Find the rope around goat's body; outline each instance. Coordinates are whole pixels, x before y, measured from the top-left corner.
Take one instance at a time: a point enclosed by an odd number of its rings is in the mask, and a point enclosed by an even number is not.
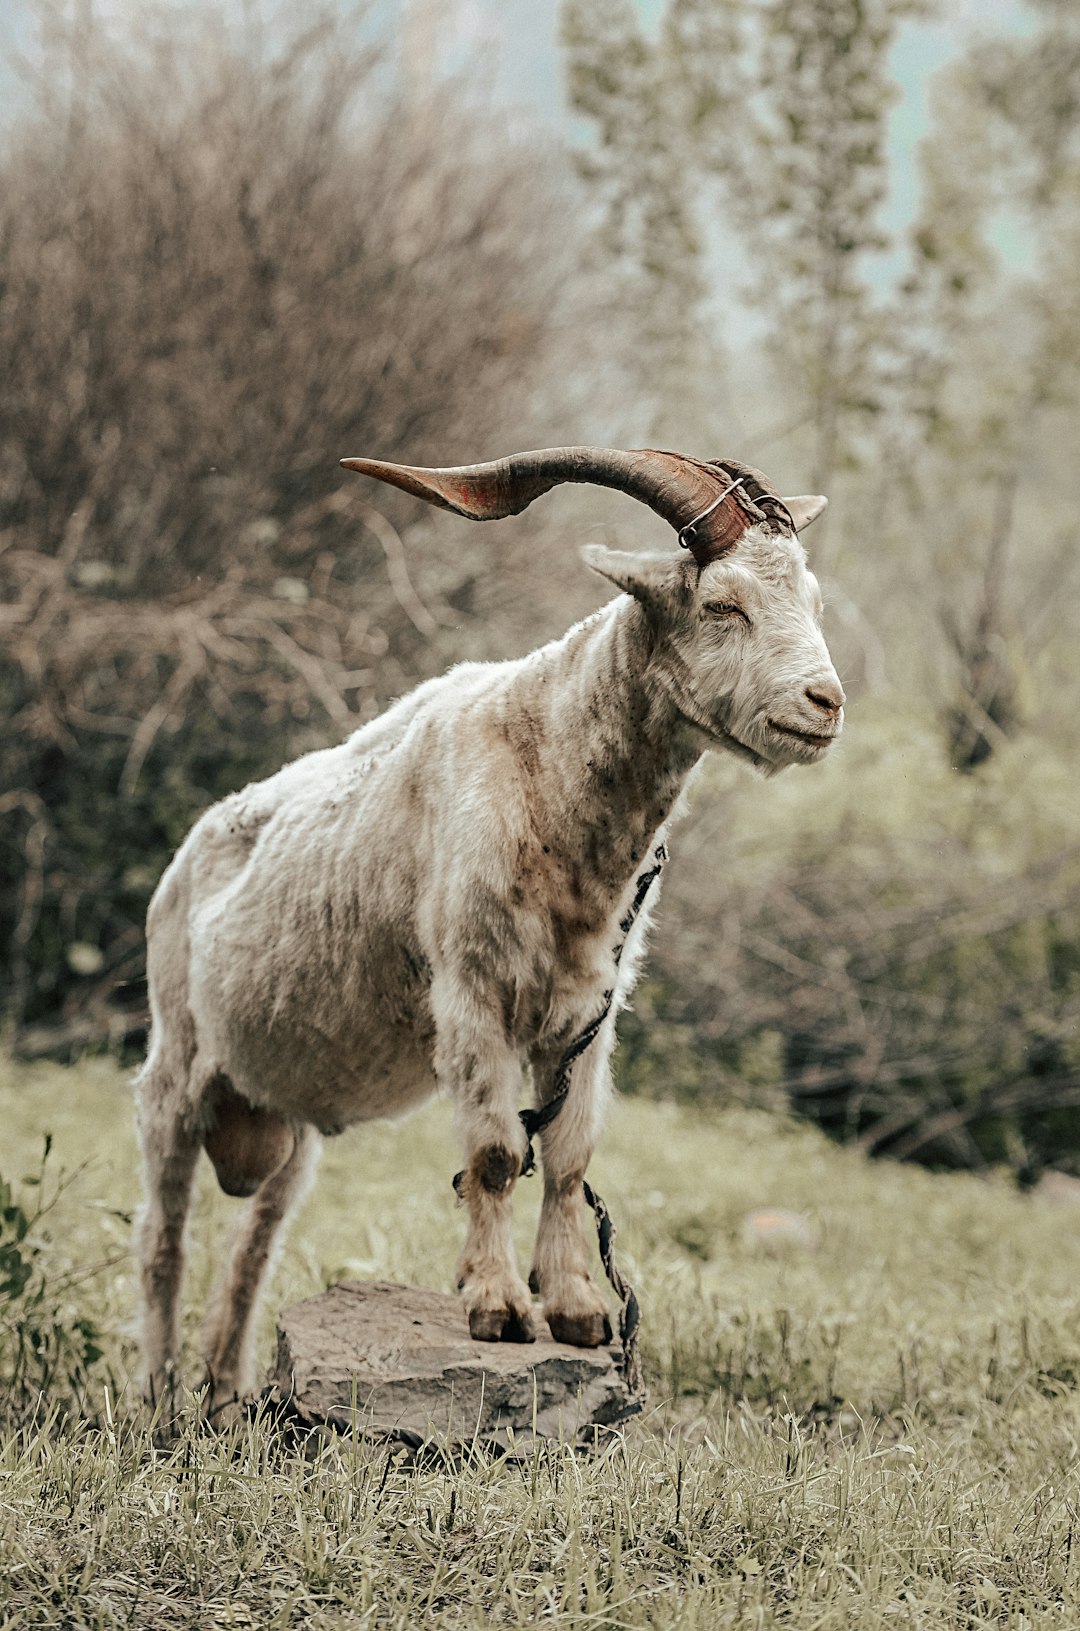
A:
[[[622,1351],[622,1375],[633,1402],[638,1402],[646,1396],[638,1349],[640,1307],[633,1287],[620,1272],[613,1249],[617,1231],[605,1202],[583,1178],[583,1197],[595,1216],[600,1254],[607,1278],[620,1301],[619,1332]],[[568,1045],[555,1072],[553,1096],[542,1106],[518,1112],[528,1140],[520,1176],[530,1176],[537,1170],[533,1139],[553,1122],[565,1103],[570,1091],[572,1066],[595,1040],[611,1011],[615,990],[605,991],[600,1011]],[[619,925],[622,934],[613,951],[613,960],[617,969],[628,938],[652,886],[667,860],[667,850],[662,842],[653,851],[655,864],[639,875],[631,904]],[[452,1182],[458,1191],[463,1174],[459,1172]]]

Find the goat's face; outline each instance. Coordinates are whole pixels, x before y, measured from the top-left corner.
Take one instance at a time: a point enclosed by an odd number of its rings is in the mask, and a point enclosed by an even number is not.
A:
[[[568,447],[521,453],[483,464],[435,469],[399,466],[371,459],[343,459],[346,466],[478,521],[516,514],[560,481],[590,482],[624,491],[652,508],[675,528],[688,555],[634,556],[594,546],[584,552],[589,565],[637,597],[650,623],[649,669],[682,714],[710,742],[739,753],[767,771],[820,758],[841,730],[844,694],[820,632],[821,597],[796,535],[826,506],[824,497],[782,498],[762,473],[731,459],[705,462],[663,450]]]
[[[716,745],[734,751],[768,772],[821,759],[842,729],[845,696],[821,632],[822,595],[798,539],[753,526],[730,551],[701,569],[687,556],[638,556],[591,548],[588,563],[634,595],[643,605],[652,630],[655,673],[682,715]]]

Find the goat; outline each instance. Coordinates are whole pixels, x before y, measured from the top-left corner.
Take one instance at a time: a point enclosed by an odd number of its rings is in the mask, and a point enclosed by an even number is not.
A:
[[[369,1119],[400,1114],[441,1088],[453,1098],[466,1161],[459,1188],[469,1218],[458,1278],[474,1339],[533,1341],[535,1313],[511,1246],[511,1198],[526,1144],[516,1105],[526,1062],[540,1106],[551,1098],[562,1053],[614,988],[615,1000],[595,1042],[574,1062],[566,1104],[542,1135],[544,1193],[530,1281],[555,1339],[592,1347],[612,1338],[607,1306],[589,1273],[579,1197],[608,1091],[615,1013],[631,991],[655,889],[617,960],[618,928],[690,773],[707,749],[727,749],[765,772],[818,761],[841,731],[845,697],[820,631],[821,597],[796,534],[826,505],[824,498],[782,498],[760,473],[731,461],[701,462],[675,454],[570,447],[449,470],[424,470],[359,459],[341,463],[477,520],[511,515],[560,481],[594,482],[630,492],[675,526],[686,554],[585,550],[587,563],[624,592],[559,639],[516,661],[464,664],[417,688],[338,746],[314,752],[219,802],[199,820],[161,879],[147,915],[151,1045],[136,1086],[146,1194],[139,1225],[144,1357],[151,1398],[174,1384],[185,1222],[199,1150],[205,1148],[225,1192],[250,1197],[206,1332],[210,1407],[237,1398],[251,1383],[252,1318],[276,1237],[311,1173],[320,1138]]]

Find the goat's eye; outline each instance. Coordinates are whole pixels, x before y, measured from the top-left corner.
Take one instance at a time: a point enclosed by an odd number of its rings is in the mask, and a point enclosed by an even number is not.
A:
[[[736,604],[727,602],[714,602],[705,604],[704,611],[713,618],[724,621],[742,620],[747,626],[751,626],[751,621],[748,615],[742,607]]]

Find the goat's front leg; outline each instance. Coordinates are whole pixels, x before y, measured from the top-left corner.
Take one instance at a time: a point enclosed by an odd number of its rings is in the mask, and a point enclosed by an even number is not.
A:
[[[607,1022],[588,1050],[574,1064],[569,1094],[555,1118],[541,1135],[544,1191],[529,1285],[543,1297],[545,1314],[554,1340],[582,1347],[596,1347],[613,1339],[608,1306],[591,1276],[583,1223],[587,1215],[582,1192],[584,1175],[597,1138],[604,1105],[610,1092],[609,1060],[614,1041],[614,1022]],[[538,1057],[532,1060],[540,1102],[545,1104],[555,1090],[555,1061]]]
[[[478,1341],[535,1341],[530,1294],[518,1271],[511,1234],[511,1198],[527,1142],[516,1110],[522,1076],[519,1061],[507,1043],[501,1015],[486,1010],[483,1004],[444,981],[432,986],[437,1028],[435,1065],[438,1081],[453,1095],[467,1163],[457,1183],[459,1197],[469,1210],[468,1233],[458,1267],[458,1286],[464,1295],[471,1336]]]

